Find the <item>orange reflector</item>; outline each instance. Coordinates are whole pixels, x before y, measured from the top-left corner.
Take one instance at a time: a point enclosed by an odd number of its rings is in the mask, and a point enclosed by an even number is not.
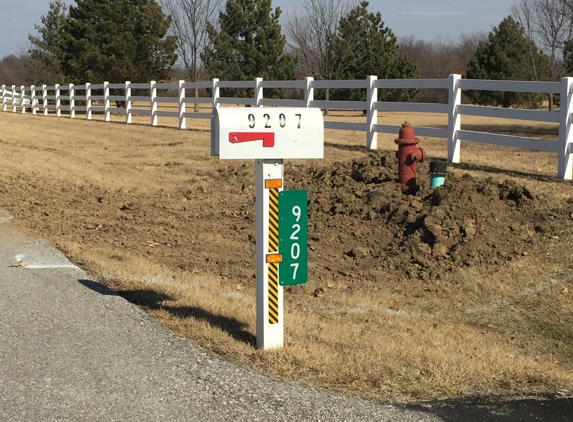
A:
[[[282,186],[282,179],[269,179],[265,180],[265,186],[267,189],[274,188],[281,188]]]
[[[283,255],[281,254],[267,254],[266,257],[266,263],[281,263],[283,260]]]

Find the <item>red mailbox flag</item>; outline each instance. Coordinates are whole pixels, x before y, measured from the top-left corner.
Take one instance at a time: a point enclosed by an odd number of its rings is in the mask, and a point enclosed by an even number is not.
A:
[[[274,147],[275,143],[275,132],[230,132],[229,135],[229,141],[232,143],[238,143],[245,142],[256,141],[263,140],[263,147]]]

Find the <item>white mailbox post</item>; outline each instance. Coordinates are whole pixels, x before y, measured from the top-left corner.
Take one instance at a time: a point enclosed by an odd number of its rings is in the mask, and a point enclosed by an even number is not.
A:
[[[256,295],[257,323],[257,348],[268,349],[284,346],[283,289],[279,284],[279,264],[282,259],[278,247],[279,234],[278,199],[284,185],[283,180],[284,171],[283,159],[296,159],[323,158],[324,150],[324,125],[322,111],[317,108],[291,108],[214,108],[211,124],[211,155],[224,159],[255,159],[256,199],[256,269],[257,291]]]

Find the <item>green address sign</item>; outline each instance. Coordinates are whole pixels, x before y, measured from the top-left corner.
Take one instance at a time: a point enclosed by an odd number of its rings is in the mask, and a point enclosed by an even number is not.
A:
[[[279,192],[279,252],[283,255],[283,260],[279,265],[279,285],[286,286],[303,284],[308,281],[308,230],[307,191],[303,190],[291,190]]]

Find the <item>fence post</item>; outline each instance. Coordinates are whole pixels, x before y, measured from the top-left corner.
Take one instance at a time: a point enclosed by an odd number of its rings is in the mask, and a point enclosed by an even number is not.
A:
[[[219,79],[217,78],[213,78],[212,81],[212,104],[213,108],[217,108],[220,106],[219,101],[220,96],[220,92],[219,83],[218,85]]]
[[[125,85],[125,108],[126,124],[131,124],[132,122],[132,98],[131,100],[132,95],[131,82],[126,80]]]
[[[47,87],[46,85],[42,85],[42,101],[43,115],[46,116],[47,116],[49,111],[48,106],[47,91]]]
[[[104,81],[103,86],[104,84],[104,113],[105,119],[104,117],[105,122],[107,122],[111,121],[110,101],[109,96],[110,92],[109,87],[109,83],[108,81]]]
[[[262,107],[261,102],[263,98],[263,88],[260,83],[264,80],[261,78],[255,78],[255,107]]]
[[[61,109],[60,90],[60,86],[59,84],[55,84],[55,88],[56,108],[56,115],[57,117],[61,117]]]
[[[461,90],[459,87],[459,82],[461,79],[461,75],[456,74],[452,74],[448,76],[449,86],[448,88],[449,94],[448,131],[448,161],[451,163],[460,163],[460,141],[458,137],[458,132],[461,127],[461,118],[459,114],[457,106],[461,104]]]
[[[91,121],[92,117],[92,102],[91,97],[92,99],[91,90],[91,84],[86,82],[85,86],[86,86],[85,92],[86,100],[86,119]]]
[[[35,115],[37,114],[36,101],[36,96],[35,85],[31,85],[30,90],[30,101],[32,114]]]
[[[306,107],[308,108],[312,106],[312,102],[314,101],[314,89],[312,86],[314,79],[313,77],[306,77],[305,80],[304,96],[305,106]]]
[[[21,110],[21,114],[25,114],[26,113],[26,109],[24,105],[25,91],[25,86],[21,86],[20,89],[20,100]]]
[[[2,85],[2,103],[3,111],[5,112],[7,108],[6,105],[6,85]]]
[[[186,129],[186,120],[185,116],[186,110],[186,103],[184,102],[186,97],[186,91],[184,86],[185,80],[179,80],[178,85],[178,94],[179,116],[179,129]]]
[[[12,92],[11,97],[12,111],[14,114],[17,110],[17,108],[15,102],[15,94],[16,86],[14,85],[12,85]]]
[[[71,119],[75,119],[75,97],[74,99],[75,93],[74,84],[69,84],[69,101],[70,113],[70,117]]]
[[[572,157],[573,133],[571,125],[571,118],[573,110],[573,78],[569,77],[561,78],[560,97],[560,114],[559,135],[558,158],[558,179],[571,180],[572,176],[573,162]]]
[[[157,94],[156,81],[151,81],[150,84],[150,97],[151,119],[151,125],[153,126],[157,126],[158,122],[157,113],[157,105],[156,98]]]
[[[367,77],[368,88],[367,89],[367,101],[368,105],[367,116],[367,149],[372,150],[377,150],[377,133],[374,127],[377,123],[377,116],[376,103],[378,100],[378,90],[376,86],[377,76],[372,75]]]

